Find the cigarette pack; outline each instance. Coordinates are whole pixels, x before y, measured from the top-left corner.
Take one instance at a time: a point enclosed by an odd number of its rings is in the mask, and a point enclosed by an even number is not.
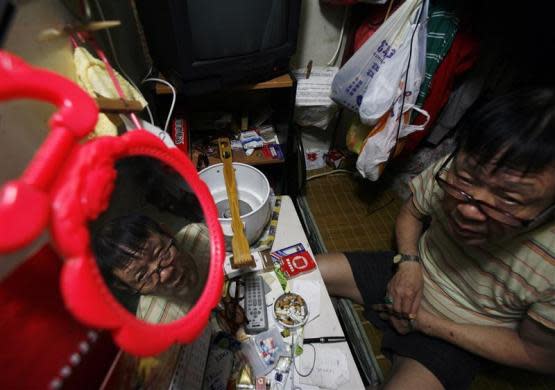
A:
[[[285,274],[287,278],[291,279],[302,274],[309,272],[316,268],[316,263],[311,255],[304,247],[301,242],[289,247],[278,250],[271,253],[272,259],[274,263],[279,264],[281,271]]]

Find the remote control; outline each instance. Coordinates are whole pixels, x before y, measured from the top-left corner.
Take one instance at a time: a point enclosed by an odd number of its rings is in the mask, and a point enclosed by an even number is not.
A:
[[[245,327],[246,334],[254,334],[259,333],[268,329],[268,324],[266,304],[263,278],[259,275],[250,275],[245,277],[245,313],[248,321]]]

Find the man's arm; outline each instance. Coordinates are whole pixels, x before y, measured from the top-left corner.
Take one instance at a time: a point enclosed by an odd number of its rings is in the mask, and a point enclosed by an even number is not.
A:
[[[437,337],[490,360],[503,364],[551,374],[555,371],[555,331],[549,329],[538,323],[527,316],[522,321],[518,330],[513,330],[502,327],[461,324],[435,316],[420,309],[416,323],[416,329],[430,336]]]
[[[419,263],[410,261],[399,264],[399,268],[389,283],[387,288],[389,296],[393,299],[393,310],[398,313],[406,317],[416,314],[421,298],[423,284],[422,273],[422,267]],[[399,253],[410,255],[418,255],[418,242],[423,230],[423,221],[425,217],[418,211],[414,205],[412,195],[403,205],[396,220],[396,233],[397,245]]]
[[[423,230],[423,222],[425,218],[414,206],[412,194],[411,197],[404,203],[396,220],[396,226],[395,226],[397,245],[400,253],[411,255],[418,255],[418,242]]]

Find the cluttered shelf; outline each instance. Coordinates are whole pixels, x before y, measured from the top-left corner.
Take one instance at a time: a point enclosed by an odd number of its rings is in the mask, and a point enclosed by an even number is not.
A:
[[[283,74],[272,79],[252,84],[246,84],[235,87],[232,89],[241,90],[253,90],[268,89],[287,88],[292,87],[294,82],[292,78],[289,74]],[[171,94],[172,92],[171,88],[163,84],[157,84],[155,88],[156,94],[160,95]]]
[[[247,155],[245,151],[241,149],[232,149],[232,158],[234,162],[243,163],[255,166],[264,165],[276,164],[284,162],[283,154],[273,144],[271,146],[254,150],[253,154]],[[221,158],[217,155],[206,155],[198,150],[192,150],[191,157],[194,165],[200,168],[206,166],[221,163]],[[200,156],[201,161],[198,160]]]
[[[176,114],[173,119],[171,129],[182,134],[186,145],[183,149],[188,153],[195,167],[199,171],[208,166],[221,162],[217,141],[221,138],[228,138],[231,142],[233,162],[261,167],[268,176],[275,193],[287,193],[288,186],[285,162],[287,153],[291,150],[291,143],[294,139],[291,127],[296,84],[288,73],[279,77],[257,84],[224,89],[220,91],[192,96],[179,94],[175,100]],[[159,101],[169,105],[168,96],[161,95]]]

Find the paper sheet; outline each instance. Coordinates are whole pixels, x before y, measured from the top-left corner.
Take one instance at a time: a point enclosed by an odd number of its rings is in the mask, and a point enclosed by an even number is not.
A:
[[[331,86],[333,79],[338,70],[338,67],[313,67],[307,80],[306,75],[306,69],[298,69],[293,72],[297,80],[297,89],[295,105],[298,106],[329,106],[335,103],[330,98]]]
[[[313,386],[317,386],[321,388],[337,389],[350,380],[350,375],[346,356],[341,350],[327,345],[315,345],[316,358],[314,367],[311,374],[307,377],[296,376],[299,383]],[[314,351],[310,347],[305,349],[305,352],[297,359],[297,363],[300,361],[299,371],[304,374],[311,370],[314,359]]]

